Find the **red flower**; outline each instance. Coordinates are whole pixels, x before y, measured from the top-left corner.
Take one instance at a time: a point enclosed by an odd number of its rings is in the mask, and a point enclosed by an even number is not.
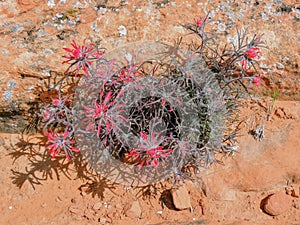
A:
[[[164,106],[165,106],[166,101],[163,97],[161,100],[161,105]]]
[[[57,116],[63,115],[63,112],[61,111],[56,107],[46,106],[47,107],[43,108],[42,115],[45,120],[47,120],[51,121],[55,120],[56,117],[57,119]]]
[[[137,70],[135,65],[132,65],[128,68],[130,69],[125,69],[125,68],[121,70],[121,72],[119,76],[121,80],[125,83],[132,82],[136,76],[141,76],[142,74],[141,72]]]
[[[86,131],[90,130],[94,133],[95,125],[97,126],[97,136],[100,136],[100,133],[103,127],[105,127],[105,132],[110,133],[112,129],[112,128],[117,129],[118,129],[116,124],[115,121],[119,119],[128,122],[128,119],[127,119],[123,116],[120,114],[125,110],[123,109],[124,105],[125,104],[121,104],[115,105],[115,104],[117,100],[123,92],[121,91],[119,92],[117,96],[113,99],[112,92],[110,91],[104,96],[105,92],[103,90],[100,94],[100,100],[93,100],[94,106],[93,108],[84,105],[86,117],[83,122],[87,123]],[[113,104],[115,106],[112,108]]]
[[[197,27],[201,27],[203,25],[204,21],[202,18],[195,18],[195,22]]]
[[[53,158],[57,156],[61,151],[62,149],[65,152],[67,160],[70,161],[71,157],[75,156],[74,155],[74,152],[78,152],[81,151],[77,148],[72,146],[75,142],[74,140],[70,140],[69,133],[70,132],[66,130],[65,133],[61,134],[58,134],[51,130],[49,131],[51,132],[45,132],[44,135],[48,137],[48,142],[53,143],[50,145],[46,147],[50,150],[50,154]]]
[[[148,137],[144,132],[140,132],[140,134],[141,138],[145,141],[148,141]]]
[[[67,73],[70,68],[76,65],[75,71],[77,72],[81,69],[87,74],[89,66],[90,68],[91,62],[91,61],[97,59],[101,58],[103,54],[103,52],[99,52],[97,48],[92,43],[88,44],[84,41],[83,45],[79,47],[73,39],[72,44],[71,44],[73,48],[63,48],[63,49],[71,54],[68,55],[62,56],[68,60],[62,62],[65,63],[69,63],[71,64],[68,68],[65,73]]]
[[[255,48],[253,47],[244,52],[244,54],[248,59],[252,59],[256,58],[259,59],[261,55],[261,53],[260,48]]]
[[[112,94],[111,92],[108,92],[105,97],[102,103],[97,103],[96,99],[95,101],[94,99],[94,108],[92,108],[85,106],[87,118],[92,118],[94,121],[88,124],[86,130],[92,130],[93,132],[94,126],[94,122],[95,120],[99,120],[101,121],[98,121],[97,134],[97,136],[99,136],[101,131],[102,121],[104,119],[106,119],[106,114],[110,106],[111,107],[113,104],[113,102],[111,102]],[[109,132],[112,126],[112,124],[110,124],[111,120],[109,119],[107,119],[104,123],[106,126]],[[104,98],[103,97],[104,92],[103,90],[100,94],[100,99]]]
[[[46,120],[50,119],[51,115],[48,109],[45,109],[43,113],[43,118],[48,119]]]
[[[60,106],[61,104],[62,103],[60,99],[52,99],[52,103],[57,106]]]
[[[173,151],[172,149],[163,149],[163,147],[161,146],[157,146],[157,147],[146,150],[146,153],[148,160],[149,161],[162,159],[162,158],[164,159],[170,156]]]
[[[106,112],[111,104],[108,104],[108,103],[111,98],[111,92],[108,92],[106,96],[105,97],[104,101],[100,104],[95,100],[94,99],[94,104],[95,108],[93,108],[85,107],[87,111],[88,114],[86,115],[95,119],[95,118],[99,118],[105,115]],[[99,95],[102,97],[103,93]]]
[[[264,75],[260,74],[258,74],[254,77],[253,82],[254,84],[258,86],[261,84],[261,77]]]
[[[133,157],[134,160],[139,160],[139,169],[141,169],[144,165],[157,168],[159,164],[159,161],[161,161],[172,155],[173,150],[171,149],[163,149],[163,146],[157,144],[159,140],[156,139],[158,138],[154,135],[146,135],[145,133],[141,132],[140,131],[141,141],[140,148],[130,150],[129,154],[128,155],[129,157]]]

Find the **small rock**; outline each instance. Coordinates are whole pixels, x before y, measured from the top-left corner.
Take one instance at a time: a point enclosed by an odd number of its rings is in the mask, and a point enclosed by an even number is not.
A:
[[[108,208],[109,206],[107,202],[105,202],[103,203],[104,207],[104,208]]]
[[[94,215],[94,213],[93,212],[89,210],[85,210],[84,213],[84,217],[88,219],[88,220],[93,219]]]
[[[300,185],[298,188],[298,185],[294,185],[293,183],[293,185],[286,188],[285,191],[286,189],[286,194],[291,196],[295,198],[299,198],[300,196]]]
[[[265,201],[263,207],[264,211],[269,214],[273,216],[276,216],[281,214],[285,212],[290,208],[292,204],[292,200],[291,197],[284,192],[278,192],[274,194],[269,196]]]
[[[227,28],[225,24],[221,23],[219,23],[218,25],[218,29],[221,33],[222,32],[226,31],[226,27]]]
[[[274,114],[280,118],[284,119],[286,117],[285,114],[285,113],[283,108],[278,108],[280,109],[276,109]]]
[[[287,187],[285,190],[287,195],[291,195],[292,194],[292,190],[294,190],[290,187]]]
[[[282,63],[278,62],[276,64],[277,69],[284,69],[284,65]]]
[[[97,202],[93,205],[92,209],[93,207],[93,210],[97,211],[98,210],[101,208],[102,204],[101,202]]]
[[[99,218],[98,222],[99,220],[99,224],[107,224],[107,219],[105,218]]]
[[[299,198],[300,197],[299,193],[296,192],[294,188],[291,192],[291,196],[297,198]]]
[[[55,200],[57,201],[55,202],[59,202],[63,201],[62,198],[59,197],[61,196],[57,196]]]
[[[119,33],[120,37],[125,36],[126,36],[127,32],[127,30],[125,26],[124,25],[120,25],[118,28]]]
[[[140,205],[138,201],[134,201],[131,206],[131,207],[124,210],[125,211],[125,215],[130,218],[141,218],[142,212]]]
[[[158,215],[162,215],[163,213],[163,211],[157,211],[156,214]]]
[[[171,192],[172,197],[175,208],[179,210],[183,210],[186,209],[191,208],[190,196],[187,189],[185,185],[183,185],[175,189],[172,189]]]
[[[89,190],[89,187],[87,186],[84,186],[80,187],[80,193],[82,196],[86,196]]]
[[[270,67],[265,64],[261,63],[260,65],[259,63],[259,67],[262,69],[270,69]]]
[[[294,202],[293,203],[293,207],[296,209],[300,209],[300,203],[296,201]]]
[[[70,206],[69,209],[70,212],[79,216],[84,216],[84,214],[83,210],[82,210],[75,206]]]
[[[122,205],[120,204],[116,204],[115,207],[117,209],[122,209]]]
[[[290,196],[291,194],[291,196],[296,198],[300,198],[300,185],[292,185],[291,190]]]

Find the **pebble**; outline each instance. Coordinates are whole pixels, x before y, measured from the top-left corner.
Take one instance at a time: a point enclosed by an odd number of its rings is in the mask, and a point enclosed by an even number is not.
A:
[[[278,62],[276,64],[277,69],[284,69],[284,65],[282,63]]]
[[[86,196],[89,190],[89,187],[88,186],[84,186],[80,188],[80,193],[82,196]]]
[[[88,219],[89,220],[93,219],[94,215],[94,213],[93,212],[89,210],[85,210],[84,213],[84,217]]]
[[[294,188],[291,192],[291,196],[297,198],[299,198],[300,196],[300,188],[299,186],[298,193]]]
[[[181,210],[187,209],[192,207],[191,206],[190,196],[187,189],[185,185],[182,185],[175,189],[172,189],[171,192],[172,197],[173,201],[173,203],[176,209]]]
[[[263,208],[265,212],[269,214],[269,215],[276,216],[282,214],[290,209],[292,202],[291,196],[287,195],[285,192],[281,191],[271,195],[265,200]]]
[[[134,218],[141,218],[142,212],[142,210],[138,201],[134,201],[131,206],[131,207],[124,210],[125,211],[125,215],[128,217],[133,219]]]
[[[163,211],[157,211],[156,214],[158,215],[162,215],[163,213]]]
[[[92,209],[93,207],[93,210],[97,211],[98,210],[101,208],[102,204],[101,202],[97,202],[93,205]]]
[[[260,65],[259,63],[259,67],[262,69],[270,69],[270,67],[265,64],[261,63]]]
[[[126,36],[127,32],[127,30],[125,26],[124,25],[120,25],[118,28],[119,33],[120,37],[125,36]]]
[[[75,206],[70,206],[69,209],[70,212],[77,215],[81,216],[85,215],[84,214],[83,210]]]

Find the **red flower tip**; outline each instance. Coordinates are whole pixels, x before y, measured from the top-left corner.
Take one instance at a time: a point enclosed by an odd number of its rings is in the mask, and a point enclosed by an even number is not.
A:
[[[256,86],[259,86],[261,83],[261,77],[264,75],[260,74],[258,74],[254,77],[253,82]]]
[[[52,103],[57,106],[60,106],[61,102],[59,99],[52,99]]]
[[[195,22],[197,27],[201,27],[203,25],[204,21],[203,19],[199,18],[195,18]]]
[[[253,47],[244,52],[244,55],[249,59],[259,58],[258,59],[261,57],[261,53],[260,48],[255,48]]]
[[[143,140],[148,141],[148,137],[145,133],[141,131],[140,133],[140,137],[141,136]]]

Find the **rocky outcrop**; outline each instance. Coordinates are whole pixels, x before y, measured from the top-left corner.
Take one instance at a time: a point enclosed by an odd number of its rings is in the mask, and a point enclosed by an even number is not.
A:
[[[0,77],[0,113],[3,117],[5,112],[19,114],[28,110],[33,102],[38,101],[37,90],[43,83],[58,76],[62,76],[66,68],[62,63],[63,47],[70,46],[72,39],[81,42],[86,39],[100,44],[109,50],[128,43],[139,41],[158,40],[172,43],[179,36],[183,36],[186,41],[190,38],[181,25],[192,22],[195,18],[210,12],[211,21],[210,26],[221,34],[223,45],[235,37],[235,27],[244,28],[248,27],[251,33],[263,33],[266,44],[269,48],[263,50],[263,55],[259,66],[263,69],[264,75],[262,88],[253,90],[263,95],[271,95],[276,88],[279,93],[278,98],[300,100],[299,64],[300,59],[299,34],[300,6],[294,1],[269,1],[262,3],[258,1],[239,1],[232,3],[213,1],[200,1],[189,0],[183,2],[179,0],[168,1],[127,1],[115,0],[111,1],[81,0],[50,0],[46,1],[11,0],[0,2],[1,19],[0,24],[0,54],[2,55]]]

